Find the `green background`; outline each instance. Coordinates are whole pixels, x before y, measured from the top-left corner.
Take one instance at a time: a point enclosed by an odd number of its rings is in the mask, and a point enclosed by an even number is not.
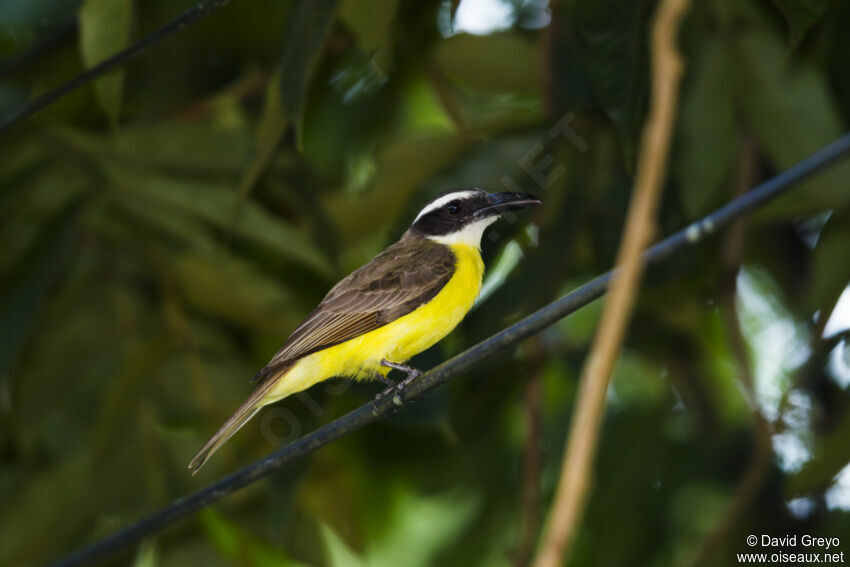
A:
[[[113,532],[371,399],[382,386],[334,381],[281,403],[252,421],[193,478],[185,467],[198,448],[250,391],[249,380],[335,282],[398,237],[427,199],[448,188],[467,186],[535,192],[545,205],[496,224],[484,241],[488,294],[452,335],[412,363],[428,369],[611,267],[628,203],[649,93],[648,32],[655,3],[635,0],[461,2],[370,0],[237,0],[0,135],[0,566],[40,565]],[[733,564],[748,534],[843,536],[839,551],[850,553],[850,370],[847,325],[826,324],[850,278],[850,164],[845,162],[797,188],[740,225],[648,272],[613,381],[588,507],[569,566]],[[110,560],[140,566],[233,565],[397,566],[526,565],[552,499],[580,370],[601,308],[598,302],[479,367],[395,417],[353,434],[258,482]],[[693,2],[679,37],[686,67],[657,233],[670,234],[837,138],[850,121],[850,3],[837,0],[707,0]],[[4,0],[0,5],[0,119],[164,23],[192,4],[159,0]]]

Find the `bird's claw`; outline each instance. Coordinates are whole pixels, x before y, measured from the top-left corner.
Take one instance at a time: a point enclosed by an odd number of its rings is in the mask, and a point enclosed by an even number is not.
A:
[[[378,403],[387,396],[392,396],[393,408],[392,416],[398,412],[397,408],[416,400],[407,400],[404,395],[404,391],[408,385],[422,374],[422,371],[402,364],[394,363],[384,360],[381,364],[388,367],[399,370],[407,374],[404,379],[396,383],[380,374],[377,375],[379,380],[388,386],[373,399],[373,413],[378,414]]]

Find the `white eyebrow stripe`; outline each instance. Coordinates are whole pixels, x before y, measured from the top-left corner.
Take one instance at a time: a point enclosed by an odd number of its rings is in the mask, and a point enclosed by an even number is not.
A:
[[[479,191],[473,190],[466,190],[464,191],[457,191],[446,194],[426,205],[417,216],[414,220],[413,223],[419,220],[422,216],[439,208],[454,200],[470,198],[477,195]]]

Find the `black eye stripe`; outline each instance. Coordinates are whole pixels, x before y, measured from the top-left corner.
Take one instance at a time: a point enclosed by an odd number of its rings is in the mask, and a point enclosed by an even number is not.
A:
[[[474,221],[474,210],[485,207],[487,203],[486,193],[480,192],[472,196],[465,195],[449,200],[437,208],[419,215],[416,219],[410,230],[415,233],[427,236],[441,236],[459,230],[465,225]]]

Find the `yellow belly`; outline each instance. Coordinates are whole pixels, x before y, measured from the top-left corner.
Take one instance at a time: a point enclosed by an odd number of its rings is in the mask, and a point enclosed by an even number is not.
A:
[[[455,273],[439,293],[430,301],[408,314],[380,328],[345,342],[314,353],[300,360],[278,382],[263,399],[262,405],[274,402],[319,382],[337,376],[342,376],[360,379],[373,378],[376,372],[386,375],[390,369],[379,364],[384,360],[401,363],[432,346],[452,331],[468,312],[480,291],[484,267],[478,249],[464,244],[455,244],[450,246],[456,257]]]

